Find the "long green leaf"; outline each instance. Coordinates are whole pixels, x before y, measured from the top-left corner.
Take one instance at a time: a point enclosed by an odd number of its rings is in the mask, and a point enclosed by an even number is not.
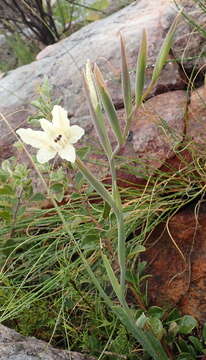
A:
[[[122,83],[123,99],[124,103],[124,107],[126,111],[127,117],[128,118],[131,112],[132,108],[132,98],[131,85],[129,72],[126,54],[125,46],[123,38],[121,34],[120,35],[121,55],[121,63],[122,63],[121,67],[122,71],[121,75]]]
[[[179,13],[173,22],[168,32],[162,45],[156,60],[152,76],[151,82],[143,95],[143,99],[151,92],[154,87],[167,60],[172,44],[177,24],[179,20],[180,16],[180,14]]]
[[[94,176],[89,170],[78,157],[76,160],[76,163],[80,171],[87,180],[91,186],[93,186],[96,191],[110,206],[117,214],[118,210],[115,203],[114,202],[112,197],[101,182],[97,180]]]
[[[135,102],[136,106],[139,106],[142,102],[142,97],[144,88],[145,80],[145,73],[147,61],[147,38],[145,28],[143,31],[140,47],[137,61],[136,72],[135,91]]]
[[[105,268],[107,272],[107,274],[112,285],[114,291],[118,298],[120,302],[123,306],[125,305],[124,296],[122,292],[122,290],[119,282],[118,281],[117,277],[116,277],[108,259],[106,255],[104,254],[102,254],[102,257]]]
[[[84,73],[83,80],[85,92],[90,111],[96,130],[103,148],[109,159],[112,157],[112,149],[110,141],[107,132],[104,120],[104,118],[97,95],[93,75],[91,68],[91,64],[88,62],[86,66],[86,70]]]
[[[123,144],[123,137],[122,132],[120,127],[120,123],[115,108],[108,90],[104,80],[101,72],[96,63],[94,67],[94,72],[97,88],[99,92],[100,97],[109,121],[115,135],[118,141],[119,145]]]
[[[153,83],[157,81],[159,77],[163,67],[165,64],[167,59],[172,45],[173,39],[177,24],[177,22],[179,19],[179,14],[178,17],[176,17],[170,28],[162,45],[156,61],[152,76],[152,81]]]

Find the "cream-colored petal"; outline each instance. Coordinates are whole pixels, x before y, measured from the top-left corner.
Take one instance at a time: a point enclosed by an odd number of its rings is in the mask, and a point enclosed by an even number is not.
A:
[[[67,116],[67,112],[65,109],[58,105],[56,105],[53,107],[52,114],[52,122],[55,128],[57,129],[64,130],[66,131],[70,125],[70,122]]]
[[[51,122],[45,119],[40,119],[40,123],[42,128],[48,136],[49,137],[53,139],[56,135],[56,133],[54,127]]]
[[[71,144],[75,143],[83,136],[85,132],[84,129],[77,125],[74,125],[70,127],[70,132],[69,141]]]
[[[42,149],[38,150],[38,151],[36,156],[39,163],[45,163],[49,161],[51,159],[56,155],[56,151],[54,150],[45,149]]]
[[[21,128],[16,131],[16,132],[20,137],[22,141],[36,148],[43,148],[41,147],[48,148],[49,146],[49,141],[48,137],[46,133],[42,131],[35,131],[31,129],[27,129]]]
[[[65,147],[58,151],[59,156],[63,159],[64,159],[73,163],[75,162],[76,158],[75,148],[71,144],[67,144]]]

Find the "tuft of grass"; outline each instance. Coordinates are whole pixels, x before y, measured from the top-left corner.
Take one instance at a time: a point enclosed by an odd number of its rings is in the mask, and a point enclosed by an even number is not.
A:
[[[39,207],[42,201],[26,188],[31,185],[26,183],[21,196],[21,205],[24,209],[17,214],[15,224],[12,219],[2,218],[0,231],[1,279],[0,319],[4,323],[15,328],[25,335],[34,335],[61,347],[68,347],[72,350],[81,349],[98,357],[104,351],[103,359],[117,359],[124,355],[128,359],[144,358],[144,352],[130,336],[113,313],[109,312],[87,275],[84,264],[79,255],[80,248],[102,286],[110,297],[115,296],[104,270],[101,255],[101,243],[109,255],[115,269],[116,255],[116,223],[113,217],[103,217],[104,204],[93,192],[92,188],[85,186],[84,181],[72,194],[68,194],[58,206],[75,240],[68,236],[52,204],[47,201],[44,207]],[[135,187],[131,185],[120,190],[123,203],[123,211],[127,237],[127,275],[127,279],[136,295],[132,304],[137,320],[144,311],[146,317],[150,316],[149,295],[144,291],[149,274],[145,274],[145,264],[141,263],[140,259],[147,237],[157,224],[165,220],[187,204],[205,195],[205,170],[204,166],[205,160],[197,161],[196,154],[191,151],[192,161],[186,161],[180,149],[175,153],[183,163],[182,168],[177,170],[168,167],[167,171],[156,171],[153,177],[145,176],[145,185]],[[21,175],[14,172],[15,160],[12,164],[4,163],[0,175],[1,182],[0,188],[7,192],[7,202],[10,196],[15,199],[15,186],[9,196],[9,185],[14,184],[14,177]],[[137,163],[129,164],[125,161],[124,172],[137,175]],[[163,327],[167,334],[170,328],[170,316],[163,321]],[[171,345],[174,353],[178,354],[175,342],[179,341],[175,335]],[[2,190],[0,198],[1,209],[5,208],[5,198]],[[16,199],[19,195],[19,183],[16,179]],[[16,203],[9,205],[12,213]],[[58,180],[63,182],[66,174]],[[177,320],[181,318],[178,314]]]

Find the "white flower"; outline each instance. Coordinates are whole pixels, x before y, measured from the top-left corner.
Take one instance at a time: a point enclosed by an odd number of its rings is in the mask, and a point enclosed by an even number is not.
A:
[[[35,131],[31,129],[27,129],[21,128],[16,131],[18,135],[19,135],[23,142],[32,146],[39,149],[37,153],[37,159],[40,163],[44,163],[48,161],[54,157],[58,153],[60,157],[74,163],[76,158],[75,148],[72,144],[76,143],[84,134],[84,129],[76,125],[70,126],[70,123],[67,117],[67,111],[60,106],[59,105],[55,105],[52,111],[52,122],[45,119],[41,119],[40,122],[43,131]]]

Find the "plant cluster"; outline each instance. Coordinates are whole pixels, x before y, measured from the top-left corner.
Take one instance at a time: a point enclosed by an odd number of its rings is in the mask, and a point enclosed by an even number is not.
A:
[[[43,131],[28,129],[18,129],[17,133],[22,141],[38,149],[37,158],[31,158],[36,171],[44,186],[44,192],[37,193],[32,185],[26,165],[16,164],[16,158],[3,162],[0,172],[0,207],[1,285],[0,318],[5,324],[11,324],[25,334],[38,336],[72,350],[81,349],[96,355],[98,359],[117,359],[194,360],[205,356],[206,328],[198,326],[197,320],[188,315],[182,316],[175,310],[160,308],[149,304],[147,264],[141,260],[140,254],[145,251],[145,239],[156,225],[169,217],[184,205],[205,194],[205,188],[203,184],[204,168],[195,155],[189,164],[182,156],[183,144],[175,144],[174,152],[179,156],[185,166],[177,170],[169,172],[157,171],[154,175],[155,180],[145,175],[146,186],[137,188],[119,188],[117,180],[117,171],[118,150],[126,143],[134,113],[142,104],[157,82],[170,50],[176,26],[176,19],[163,42],[155,64],[150,84],[145,91],[145,75],[147,63],[147,36],[144,30],[137,61],[136,74],[135,95],[133,100],[124,41],[121,36],[122,85],[125,113],[125,128],[121,128],[116,110],[101,72],[95,63],[93,67],[88,61],[84,73],[84,85],[90,111],[111,175],[111,185],[106,185],[96,178],[85,164],[89,161],[89,147],[77,150],[72,145],[83,136],[83,130],[77,126],[70,126],[65,110],[59,105],[59,101],[51,102],[50,97],[51,91],[47,82],[42,86],[40,97],[33,104],[39,111],[36,117],[29,119],[31,124],[39,120]],[[105,121],[106,117],[116,138],[117,147],[112,147]],[[63,159],[62,166],[57,168],[46,162],[57,154]],[[135,159],[132,165],[124,164],[125,170],[136,175]],[[68,193],[68,168],[71,175],[69,182],[75,177],[72,188]],[[43,206],[41,201],[45,198],[50,201]],[[17,145],[21,152],[24,145]]]

